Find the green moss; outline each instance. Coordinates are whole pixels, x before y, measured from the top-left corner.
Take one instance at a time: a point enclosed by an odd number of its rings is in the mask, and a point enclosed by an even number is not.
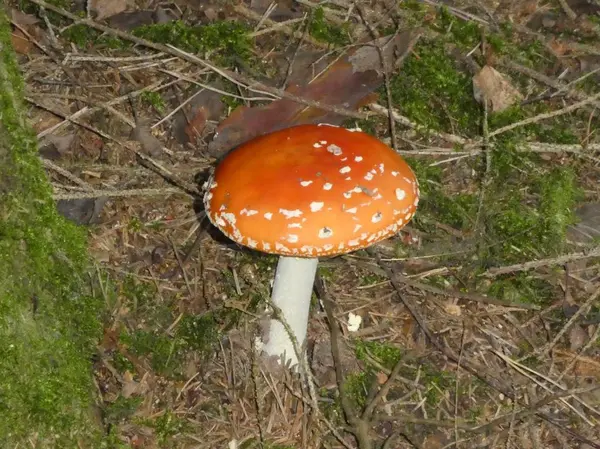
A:
[[[339,46],[347,45],[349,41],[348,27],[345,23],[344,26],[339,26],[331,23],[326,19],[323,7],[318,7],[314,9],[312,19],[309,25],[309,32],[311,36],[320,41]]]
[[[145,91],[141,93],[140,98],[142,101],[150,105],[156,109],[160,113],[164,113],[166,108],[165,102],[162,96],[159,92],[149,91]]]
[[[392,99],[397,108],[410,119],[420,125],[426,130],[438,130],[466,135],[477,135],[479,131],[480,112],[479,107],[473,97],[471,77],[457,69],[453,57],[446,51],[443,42],[421,41],[405,62],[400,73],[392,78],[390,84]]]
[[[250,58],[252,45],[249,35],[249,28],[243,23],[236,21],[228,21],[216,22],[208,25],[190,26],[179,20],[167,23],[148,25],[139,27],[133,30],[134,35],[157,43],[170,44],[188,52],[201,54],[211,51],[217,52],[210,57],[221,63],[229,63],[239,59],[246,60]]]
[[[209,352],[218,341],[221,336],[221,332],[219,324],[214,313],[207,313],[199,316],[193,315],[187,315],[183,317],[179,324],[177,334],[186,344],[188,348],[198,351],[205,354]]]
[[[144,397],[132,397],[126,398],[120,395],[115,401],[106,407],[104,417],[105,422],[112,424],[119,424],[132,416],[143,402]]]
[[[539,278],[531,276],[526,273],[517,273],[519,274],[496,279],[490,286],[488,290],[488,295],[505,300],[520,303],[547,304],[555,298],[555,291],[552,285],[547,281]]]
[[[166,448],[172,447],[173,441],[171,438],[186,431],[189,427],[187,421],[170,411],[167,411],[154,420],[146,420],[145,423],[154,429],[159,445]]]
[[[444,35],[448,34],[447,39],[460,46],[465,49],[472,50],[481,40],[481,30],[475,21],[465,20],[459,19],[454,15],[444,6],[439,9],[436,19],[432,24],[432,28]]]
[[[490,240],[496,243],[490,247],[485,248],[483,257],[499,263],[513,263],[534,258],[555,255],[561,252],[564,246],[566,232],[569,225],[575,222],[574,209],[579,197],[579,190],[576,185],[576,176],[570,168],[555,168],[529,180],[530,192],[513,188],[508,195],[505,187],[497,186],[500,195],[491,195],[494,199],[485,211],[486,232]]]
[[[373,373],[361,372],[359,373],[353,373],[347,376],[346,376],[343,388],[344,392],[352,403],[355,409],[360,410],[365,406],[369,387],[372,381]]]
[[[181,377],[181,362],[183,354],[180,340],[157,332],[154,330],[137,330],[132,333],[121,333],[120,340],[135,355],[148,357],[153,370],[157,373],[168,377],[177,378]]]
[[[401,350],[394,346],[384,343],[373,341],[356,340],[355,343],[355,352],[358,359],[368,363],[371,357],[375,359],[379,363],[386,368],[390,370],[396,365],[401,356]]]
[[[92,388],[90,359],[95,352],[95,345],[101,333],[100,318],[102,299],[90,295],[85,276],[88,264],[86,232],[62,218],[56,211],[51,189],[38,157],[36,136],[26,124],[23,102],[23,85],[10,43],[10,29],[3,9],[0,13],[0,111],[2,118],[0,125],[0,375],[0,439],[6,447],[30,446],[41,447],[75,447],[77,443],[92,446],[98,445],[100,437],[99,428],[94,422],[90,412]]]
[[[65,29],[61,34],[61,36],[74,44],[78,47],[83,49],[90,48],[94,43],[100,36],[102,34],[98,31],[83,24],[74,24]]]

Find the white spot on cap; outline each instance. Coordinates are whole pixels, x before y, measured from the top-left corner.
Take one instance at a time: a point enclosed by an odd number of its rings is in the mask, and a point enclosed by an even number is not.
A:
[[[334,144],[332,144],[327,147],[327,151],[331,153],[336,156],[338,156],[342,154],[342,149],[338,146]]]
[[[391,172],[392,176],[396,177],[399,173],[400,172],[394,171]]]
[[[333,234],[333,230],[327,227],[323,227],[325,228],[320,229],[318,235],[319,238],[323,238],[322,239],[331,237]]]
[[[381,173],[384,173],[384,164],[382,163],[380,164],[379,165],[379,169]]]
[[[251,216],[259,213],[255,210],[249,210],[245,208],[240,211],[240,215],[244,215]]]
[[[327,141],[325,140],[321,140],[319,143],[323,145],[326,145],[327,143]]]
[[[349,246],[356,246],[360,245],[360,241],[357,239],[353,240],[350,240],[348,243]]]
[[[362,225],[358,224],[356,225],[355,226],[355,227],[353,231],[355,233],[362,228]]]
[[[302,228],[302,224],[300,223],[291,223],[286,227],[291,228]]]
[[[287,241],[291,243],[295,243],[298,242],[299,238],[298,235],[291,234],[287,236]]]
[[[352,214],[355,214],[357,211],[357,207],[352,207],[354,208],[350,208],[345,211]]]
[[[323,249],[327,251],[331,251],[329,250],[333,249],[334,245],[330,244],[325,244],[324,246],[323,244]]]
[[[234,214],[232,213],[222,213],[221,216],[224,220],[228,221],[232,226],[235,225],[236,221],[236,218]]]
[[[351,132],[362,132],[362,129],[358,127],[354,128],[349,128],[348,131]]]
[[[331,124],[325,123],[320,123],[316,126],[325,126],[334,127],[338,128],[339,126]]]
[[[396,198],[401,201],[402,200],[406,197],[406,194],[404,190],[399,188],[398,188],[395,190]]]
[[[287,218],[290,219],[290,218],[299,217],[301,214],[302,216],[302,211],[298,209],[294,210],[289,210],[281,208],[280,207],[279,212],[282,214]]]
[[[209,201],[213,198],[213,194],[212,192],[208,192],[205,197],[206,202],[207,201]]]
[[[307,181],[302,181],[300,182],[301,186],[306,187],[313,183],[313,181],[311,180]]]
[[[343,174],[347,173],[351,171],[351,168],[348,166],[344,166],[346,167],[343,167],[338,171]]]
[[[365,180],[370,181],[374,178],[374,176],[371,172],[367,172],[365,176],[364,177]]]
[[[324,203],[322,202],[313,202],[310,204],[310,208],[312,212],[316,212],[322,209],[324,205]]]
[[[317,142],[318,143],[314,143],[313,146],[315,148],[321,148],[322,145]]]
[[[257,241],[250,238],[248,238],[248,246],[252,248],[256,248],[258,243]]]
[[[361,156],[356,156],[354,159],[355,162],[361,162],[363,159],[363,157]]]
[[[287,252],[291,251],[287,247],[277,242],[275,244],[275,249],[279,251]]]
[[[271,220],[273,215],[271,212],[268,212],[264,214],[264,216],[267,220]]]
[[[373,223],[377,223],[381,221],[382,217],[383,217],[381,212],[378,212],[373,215],[371,220]]]
[[[266,251],[270,250],[270,243],[266,242],[263,241],[262,244],[264,250]]]
[[[324,184],[323,187],[324,190],[331,190],[333,186],[334,185],[328,182]]]

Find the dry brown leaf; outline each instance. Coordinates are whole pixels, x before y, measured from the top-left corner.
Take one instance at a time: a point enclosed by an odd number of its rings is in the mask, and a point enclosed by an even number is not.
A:
[[[361,47],[354,48],[331,64],[327,70],[308,83],[311,77],[304,77],[300,82],[288,84],[287,92],[306,99],[317,101],[326,105],[342,107],[354,110],[374,101],[373,93],[383,82],[379,52],[375,46],[385,44],[383,52],[390,64],[400,55],[404,55],[411,49],[416,36],[412,32],[408,31],[399,34],[392,39],[388,36]],[[214,156],[219,155],[244,142],[261,135],[291,126],[302,124],[328,123],[338,125],[345,121],[346,117],[314,107],[309,107],[291,100],[283,98],[265,106],[249,108],[244,106],[239,107],[219,125],[214,139],[209,145],[209,150]]]
[[[21,26],[26,26],[33,25],[39,23],[40,19],[34,15],[25,13],[15,8],[11,8],[11,21]]]
[[[34,46],[34,45],[20,30],[16,29],[11,34],[11,43],[16,53],[26,55],[30,53]]]
[[[450,315],[456,316],[460,316],[462,314],[462,310],[460,306],[456,304],[452,303],[445,303],[444,306],[445,311]]]
[[[123,383],[121,393],[124,398],[129,398],[134,394],[138,393],[139,387],[139,383],[133,380],[133,375],[127,369],[123,375]]]
[[[102,20],[112,16],[116,15],[125,11],[134,5],[134,2],[130,0],[90,0],[88,5],[90,10],[91,11],[96,14],[96,20]]]
[[[574,324],[569,331],[568,336],[571,351],[576,351],[580,349],[588,341],[588,337],[584,329],[580,325]]]
[[[490,107],[491,112],[498,112],[504,110],[523,98],[522,94],[515,88],[511,84],[506,77],[489,65],[485,65],[473,78],[473,82],[474,96],[477,101],[481,103],[486,99]]]

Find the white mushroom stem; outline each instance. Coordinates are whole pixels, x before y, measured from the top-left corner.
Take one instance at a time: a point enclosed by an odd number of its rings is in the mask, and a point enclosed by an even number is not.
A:
[[[313,287],[319,258],[301,258],[281,256],[278,261],[271,298],[273,304],[279,308],[282,316],[293,334],[300,350],[306,338],[309,312]],[[290,362],[290,367],[294,367],[298,364],[298,360],[293,343],[281,321],[274,319],[270,319],[267,340],[261,348],[268,356],[279,356],[284,363]]]

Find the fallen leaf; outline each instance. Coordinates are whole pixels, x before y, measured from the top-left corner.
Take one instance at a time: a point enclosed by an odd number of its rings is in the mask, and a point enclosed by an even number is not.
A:
[[[34,46],[34,44],[28,39],[24,33],[17,29],[15,29],[11,34],[11,43],[13,48],[15,52],[19,54],[26,55],[30,53]]]
[[[591,243],[595,240],[600,238],[600,203],[588,203],[578,208],[575,212],[576,215],[579,220],[576,224],[569,226],[567,232],[567,238],[573,242],[586,244],[587,243]]]
[[[134,5],[131,0],[89,0],[88,6],[91,12],[95,13],[95,20],[102,20],[116,15],[125,11]]]
[[[175,116],[173,127],[174,136],[180,143],[184,144],[189,142],[194,143],[203,134],[208,120],[215,120],[219,118],[225,109],[221,94],[217,92],[205,89],[201,89],[188,103],[185,109],[180,110]],[[221,83],[218,83],[213,86],[219,89],[223,87]]]
[[[374,101],[373,93],[383,82],[379,52],[376,46],[383,45],[384,56],[390,63],[410,51],[416,37],[414,33],[406,31],[391,39],[387,36],[371,42],[367,45],[355,48],[333,62],[322,58],[332,64],[315,79],[307,83],[312,77],[304,77],[288,85],[286,91],[297,96],[331,106],[337,106],[352,110],[356,110]],[[209,145],[209,151],[214,157],[222,154],[244,142],[258,136],[294,125],[324,123],[338,125],[344,122],[347,117],[315,107],[309,107],[286,98],[282,98],[264,106],[250,108],[243,105],[235,109],[232,114],[219,125],[213,141]]]
[[[57,203],[57,209],[60,214],[67,219],[79,225],[89,225],[97,222],[107,200],[106,196],[99,198],[90,198],[66,200],[59,200]]]
[[[133,380],[133,376],[127,369],[123,375],[123,383],[121,393],[124,398],[128,398],[137,393],[139,389],[139,383]]]
[[[445,311],[450,315],[457,316],[461,316],[462,312],[461,308],[459,305],[452,303],[445,303],[444,306]]]
[[[588,337],[586,333],[583,328],[579,325],[575,324],[570,329],[568,335],[569,342],[571,351],[576,351],[582,347],[587,341]]]
[[[140,121],[136,125],[132,130],[129,137],[132,140],[138,141],[141,145],[143,149],[145,154],[154,157],[161,155],[163,151],[163,146],[161,142],[152,134],[150,128]]]
[[[39,23],[40,19],[34,15],[25,13],[15,8],[11,8],[11,21],[18,25],[23,26],[33,25]]]
[[[141,26],[154,24],[156,21],[155,12],[150,10],[142,10],[144,11],[122,12],[110,17],[108,21],[110,27],[118,29],[122,31],[130,31]]]
[[[388,375],[386,373],[379,371],[376,375],[377,381],[379,385],[382,385],[386,383],[388,379]]]
[[[510,84],[506,77],[489,65],[485,65],[473,78],[473,84],[474,96],[477,101],[483,103],[485,98],[491,108],[491,112],[498,112],[504,110],[523,98],[522,94]]]

